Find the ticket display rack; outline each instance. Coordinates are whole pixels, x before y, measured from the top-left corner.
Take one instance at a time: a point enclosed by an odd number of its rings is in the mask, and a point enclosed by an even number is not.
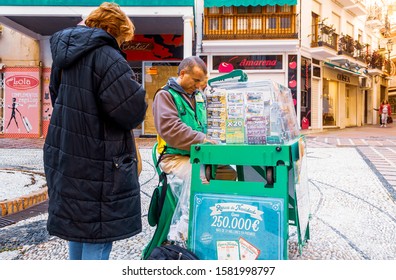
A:
[[[217,144],[205,143],[192,145],[190,152],[191,172],[191,183],[188,195],[184,196],[185,200],[177,203],[188,209],[182,219],[180,213],[176,211],[176,201],[169,190],[163,205],[165,210],[156,216],[156,211],[150,206],[157,204],[150,203],[149,220],[151,226],[158,225],[152,240],[143,253],[143,259],[148,256],[153,247],[161,245],[167,238],[167,234],[173,228],[177,234],[171,234],[171,241],[181,233],[183,242],[187,241],[187,248],[195,253],[201,260],[275,260],[288,259],[290,228],[295,227],[300,255],[310,236],[309,226],[310,208],[305,140],[300,134],[293,100],[290,89],[272,80],[266,80],[249,82],[246,74],[240,70],[235,70],[229,73],[209,80],[205,93],[207,109],[207,125],[206,136]],[[220,180],[223,169],[217,169],[221,165],[229,165],[235,168],[237,175],[236,180]],[[176,218],[174,226],[170,226],[172,214]]]
[[[207,138],[216,140],[217,144],[199,144],[192,147],[190,160],[192,165],[192,174],[190,196],[188,247],[202,259],[225,260],[249,260],[253,259],[268,260],[288,259],[289,227],[296,226],[300,253],[309,236],[309,223],[310,209],[306,162],[305,141],[300,134],[292,96],[289,88],[271,80],[249,82],[244,74],[235,72],[226,77],[221,77],[214,81],[210,81],[211,89],[206,93],[207,103]],[[229,165],[235,167],[238,176],[235,181],[215,179],[218,165]]]
[[[222,144],[218,145],[202,144],[193,146],[191,151],[192,174],[190,204],[190,217],[188,247],[202,259],[288,259],[289,226],[297,226],[298,246],[301,254],[304,245],[309,238],[309,199],[306,172],[305,140],[301,137],[286,144],[277,145]],[[237,181],[228,181],[202,178],[202,166],[210,166],[215,170],[218,165],[235,165],[238,175]]]

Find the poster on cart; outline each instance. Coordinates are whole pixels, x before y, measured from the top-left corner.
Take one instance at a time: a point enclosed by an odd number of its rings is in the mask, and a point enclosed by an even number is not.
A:
[[[21,137],[35,137],[39,136],[39,131],[40,127],[39,123],[40,109],[40,86],[39,67],[9,67],[5,73],[4,92],[4,132],[10,136]]]
[[[197,254],[200,259],[211,260],[274,260],[283,259],[284,241],[284,203],[283,199],[266,197],[212,194],[195,193],[193,206],[190,208],[192,212],[192,218],[189,235],[189,241],[190,249]]]

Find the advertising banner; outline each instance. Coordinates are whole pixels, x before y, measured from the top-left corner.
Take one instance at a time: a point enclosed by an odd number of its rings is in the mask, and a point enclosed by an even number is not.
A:
[[[6,69],[4,77],[4,133],[10,137],[39,137],[40,131],[40,84],[39,67],[10,67]]]
[[[217,70],[221,73],[228,73],[232,71],[237,69],[248,70],[282,70],[282,55],[238,55],[236,56],[213,56],[213,70]]]
[[[194,197],[194,202],[191,208],[193,218],[191,222],[191,231],[189,235],[190,241],[190,248],[200,259],[215,260],[276,260],[283,259],[284,241],[283,235],[284,229],[284,203],[283,199],[279,198],[213,194],[196,193]]]
[[[292,95],[293,101],[295,108],[296,113],[297,111],[297,85],[298,81],[297,76],[297,55],[288,55],[288,69],[287,67],[288,73],[288,87],[290,88]]]
[[[127,61],[147,61],[170,60],[183,60],[183,36],[181,35],[168,34],[154,35],[145,35],[135,34],[133,41],[125,42],[121,47],[123,51],[127,56]]]

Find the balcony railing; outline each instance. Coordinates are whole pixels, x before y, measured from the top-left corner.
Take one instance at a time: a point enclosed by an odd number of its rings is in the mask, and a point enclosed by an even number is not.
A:
[[[334,32],[334,29],[328,26],[321,24],[319,24],[314,27],[315,33],[311,35],[311,47],[320,47],[325,46],[330,48],[336,51],[338,50],[338,41],[339,36],[338,34]]]
[[[204,15],[204,30],[203,39],[208,40],[240,39],[293,39],[298,38],[298,35],[296,25],[296,14],[239,14],[237,15]]]

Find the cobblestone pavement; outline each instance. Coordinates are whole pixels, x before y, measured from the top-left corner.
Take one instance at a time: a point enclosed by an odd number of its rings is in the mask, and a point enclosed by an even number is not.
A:
[[[361,127],[348,128],[341,130],[329,130],[318,133],[307,134],[306,137],[308,148],[352,147],[356,149],[382,183],[395,202],[396,200],[396,126],[390,125],[386,128],[382,128],[377,125],[369,125]]]
[[[43,147],[45,139],[43,138],[24,139],[16,138],[17,139],[9,138],[5,138],[0,136],[0,149],[40,149]],[[155,142],[157,138],[149,137],[145,138],[141,137],[136,137],[136,141],[140,148],[151,148]]]
[[[331,129],[318,132],[313,132],[301,131],[306,134],[307,148],[349,147],[356,148],[366,162],[384,185],[393,199],[396,201],[396,125],[391,124],[386,128],[382,128],[377,125],[368,125],[360,127],[356,127],[341,129]],[[44,142],[44,138],[34,139],[16,139],[0,138],[0,149],[5,148],[14,149],[41,149]],[[155,142],[157,138],[149,137],[137,137],[136,140],[139,148],[151,148]]]
[[[383,129],[372,126],[365,127],[306,134],[312,219],[310,223],[311,239],[300,257],[297,251],[297,236],[295,232],[290,232],[289,255],[290,259],[361,259],[396,260],[396,245],[394,241],[396,230],[396,197],[395,193],[396,157],[396,128],[390,127]],[[0,229],[0,252],[2,247],[1,240],[10,240],[7,236],[13,236],[20,249],[4,251],[0,259],[65,259],[68,252],[63,241],[47,235],[45,228],[46,215],[42,215],[25,224],[26,221]],[[147,226],[146,218],[149,200],[157,179],[152,165],[150,148],[156,140],[152,138],[138,138],[137,143],[142,150],[143,161],[142,194],[144,231],[136,237],[115,243],[112,259],[139,259],[140,252],[151,236],[153,229]],[[4,151],[17,148],[26,150],[42,149],[43,139],[0,139],[0,148]],[[40,240],[33,245],[21,237],[26,235],[23,230],[32,230],[35,222],[39,224],[39,228],[34,234],[41,233]],[[0,163],[0,167],[9,162],[8,153],[3,152],[4,159]],[[38,159],[23,157],[24,164],[30,164]],[[21,230],[21,234],[16,234],[15,229]]]

